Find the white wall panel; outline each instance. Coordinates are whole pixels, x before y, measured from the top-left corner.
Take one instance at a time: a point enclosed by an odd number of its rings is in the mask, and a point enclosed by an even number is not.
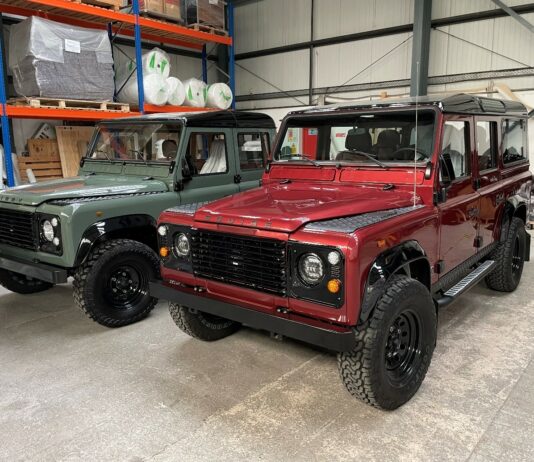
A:
[[[308,49],[294,52],[285,53],[243,60],[237,62],[242,66],[260,76],[265,80],[262,80],[238,66],[236,68],[237,95],[244,95],[279,91],[275,86],[281,88],[286,91],[307,88],[308,84],[309,54]]]
[[[465,14],[468,14],[482,11],[491,10],[498,8],[491,0],[433,0],[432,13],[432,18],[434,19]],[[512,7],[532,3],[528,0],[504,0],[505,4]]]
[[[315,87],[337,86],[342,84],[407,39],[411,34],[399,34],[379,38],[322,47],[316,49],[316,64]],[[368,83],[409,78],[410,74],[410,64],[412,41],[408,40],[390,54],[376,63],[371,68],[352,80],[348,84]]]
[[[316,0],[315,5],[316,11],[314,36],[318,39],[349,34],[410,23],[413,21],[413,0]]]
[[[310,16],[311,0],[260,0],[258,1],[245,3],[235,8],[235,44],[237,53],[263,49],[291,44],[310,40]]]

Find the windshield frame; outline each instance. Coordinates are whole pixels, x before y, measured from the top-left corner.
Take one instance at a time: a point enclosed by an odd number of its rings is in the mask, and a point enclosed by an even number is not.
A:
[[[163,120],[153,119],[128,121],[127,119],[119,119],[121,120],[105,121],[97,123],[86,153],[82,158],[84,163],[87,162],[121,164],[136,164],[169,167],[172,163],[176,161],[180,149],[184,131],[186,126],[183,120],[179,119],[171,120]],[[156,160],[152,159],[148,160],[109,158],[94,158],[89,155],[93,154],[96,148],[97,141],[101,128],[106,128],[115,126],[122,127],[127,125],[130,126],[140,125],[170,125],[180,127],[179,139],[177,143],[177,150],[176,155],[173,159],[167,160]]]
[[[398,113],[415,112],[416,107],[413,103],[409,105],[395,105],[395,107],[389,107],[371,108],[367,106],[357,109],[353,107],[345,109],[325,109],[321,111],[305,113],[290,113],[283,120],[279,129],[270,158],[270,164],[275,165],[291,164],[293,166],[305,166],[309,167],[313,165],[305,160],[293,159],[276,159],[275,156],[280,152],[286,136],[287,130],[290,126],[291,122],[295,120],[318,119],[324,119],[328,121],[332,121],[331,125],[334,125],[333,121],[336,117],[342,119],[352,115],[357,117],[362,115],[371,114],[391,114]],[[434,116],[434,125],[432,143],[432,148],[428,158],[419,161],[415,163],[413,161],[403,162],[385,161],[386,168],[405,168],[415,164],[417,168],[423,168],[427,166],[428,162],[434,162],[436,151],[439,150],[439,142],[438,137],[441,111],[435,105],[425,104],[417,107],[419,112],[432,112]],[[360,162],[354,162],[343,160],[325,160],[313,159],[317,167],[322,167],[329,166],[333,167],[337,166],[362,169],[373,168],[383,168],[376,163],[369,160]]]

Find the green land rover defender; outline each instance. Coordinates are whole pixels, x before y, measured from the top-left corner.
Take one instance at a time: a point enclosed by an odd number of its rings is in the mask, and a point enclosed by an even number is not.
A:
[[[197,113],[161,114],[103,122],[98,124],[86,156],[82,160],[78,177],[21,186],[0,193],[0,284],[13,292],[29,294],[47,290],[55,284],[64,283],[72,275],[75,303],[91,318],[104,326],[119,327],[141,320],[148,315],[157,302],[148,292],[149,280],[159,277],[159,261],[155,251],[157,245],[156,221],[161,211],[174,206],[205,202],[258,186],[275,132],[275,124],[270,117],[259,113],[222,111]]]

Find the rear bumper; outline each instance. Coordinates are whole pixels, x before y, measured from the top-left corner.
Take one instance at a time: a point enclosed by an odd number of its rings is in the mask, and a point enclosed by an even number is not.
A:
[[[189,293],[167,286],[160,282],[150,282],[150,293],[154,297],[174,302],[192,309],[223,317],[259,329],[268,331],[338,352],[349,351],[355,348],[355,336],[352,331],[342,332],[322,328],[246,308],[204,296]]]
[[[8,257],[0,256],[0,268],[19,273],[29,277],[56,284],[67,282],[68,274],[65,269],[42,263],[31,262],[13,257]]]

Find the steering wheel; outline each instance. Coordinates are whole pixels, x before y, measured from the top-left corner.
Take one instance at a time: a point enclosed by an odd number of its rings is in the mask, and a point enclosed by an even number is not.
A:
[[[392,156],[395,156],[395,154],[407,151],[413,151],[417,153],[417,154],[421,156],[415,160],[420,161],[427,159],[428,159],[428,155],[423,151],[414,147],[403,147],[393,152]]]

